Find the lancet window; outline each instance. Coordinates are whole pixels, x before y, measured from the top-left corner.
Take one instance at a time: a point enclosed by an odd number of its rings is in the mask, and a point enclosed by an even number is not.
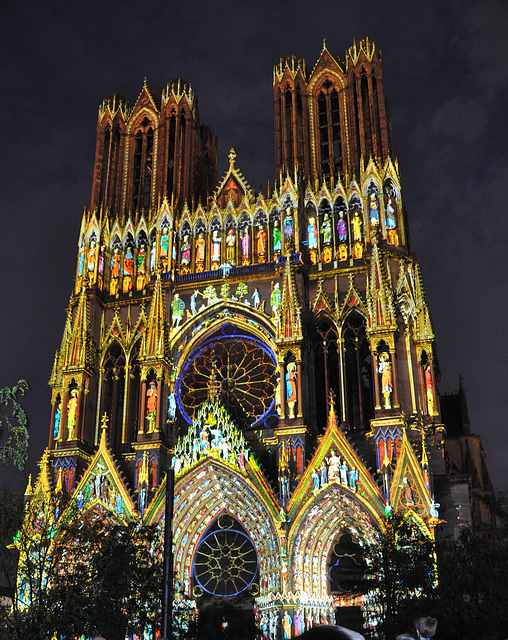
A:
[[[153,123],[145,116],[138,126],[134,134],[133,158],[132,163],[132,187],[131,210],[136,211],[147,210],[151,204],[152,176],[153,171],[154,133]]]
[[[329,393],[332,389],[337,400],[340,398],[340,368],[337,331],[330,321],[322,319],[318,324],[313,339],[313,344],[315,375],[315,400],[317,421],[318,425],[324,428],[326,424],[329,407]]]
[[[175,165],[175,155],[176,133],[176,116],[173,112],[169,119],[167,146],[167,159],[166,182],[166,190],[168,199],[170,200],[173,193]]]
[[[126,363],[125,354],[119,343],[115,341],[111,345],[105,355],[102,370],[101,403],[101,408],[100,415],[108,414],[109,420],[109,427],[110,441],[115,447],[119,447],[122,441],[122,427],[124,415],[125,379],[125,365]]]
[[[318,132],[319,137],[318,142],[320,161],[321,174],[323,177],[337,174],[342,172],[343,165],[341,133],[339,96],[336,89],[333,85],[330,80],[326,80],[322,86],[317,98]]]
[[[347,425],[350,430],[357,430],[367,428],[370,420],[374,414],[374,404],[372,358],[368,341],[366,335],[366,323],[364,317],[354,311],[346,319],[343,330],[345,388],[345,412]]]

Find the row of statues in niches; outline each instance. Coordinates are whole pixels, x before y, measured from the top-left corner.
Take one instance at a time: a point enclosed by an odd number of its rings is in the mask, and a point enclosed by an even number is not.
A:
[[[223,228],[218,218],[214,218],[208,229],[200,219],[193,228],[185,221],[178,232],[171,232],[169,222],[163,221],[158,232],[152,231],[149,238],[141,231],[136,240],[128,233],[122,244],[118,236],[114,237],[109,247],[98,243],[96,234],[92,233],[87,242],[83,236],[79,253],[76,286],[78,292],[82,286],[105,288],[106,282],[110,294],[127,293],[133,290],[142,291],[159,264],[164,271],[175,270],[180,275],[219,269],[222,265],[243,266],[277,260],[280,255],[295,251],[307,251],[312,264],[362,258],[367,236],[372,240],[373,235],[385,234],[387,243],[396,246],[400,244],[397,226],[397,203],[387,194],[381,211],[379,195],[374,191],[368,195],[368,209],[364,215],[360,199],[352,198],[348,209],[344,200],[334,202],[333,210],[327,200],[320,204],[318,213],[310,202],[305,208],[306,228],[301,232],[298,228],[295,209],[289,206],[269,217],[263,212],[257,212],[253,222],[249,215],[241,215],[237,223],[231,216]]]
[[[377,193],[373,192],[369,195],[367,211],[365,217],[359,199],[351,199],[349,211],[344,202],[332,210],[329,206],[321,207],[318,214],[312,204],[306,207],[307,237],[303,242],[307,244],[310,260],[313,264],[347,260],[349,258],[357,259],[363,257],[366,238],[373,239],[382,235],[390,245],[399,246],[400,240],[397,228],[397,203],[392,201],[392,197],[387,197],[382,211]]]

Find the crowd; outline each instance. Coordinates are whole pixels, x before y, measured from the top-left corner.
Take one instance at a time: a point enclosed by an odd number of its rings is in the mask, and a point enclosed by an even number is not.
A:
[[[303,640],[365,640],[363,635],[355,631],[341,626],[325,624],[314,626],[296,638]],[[429,616],[421,616],[415,619],[415,627],[414,632],[412,631],[398,635],[394,640],[432,640],[437,630],[438,621],[434,618]],[[106,640],[100,636],[96,636],[92,640]],[[160,640],[167,640],[164,637]]]
[[[313,627],[297,637],[302,640],[364,640],[364,636],[357,632],[340,626],[332,625],[319,625]],[[433,640],[436,631],[438,623],[435,618],[428,616],[421,616],[415,619],[415,627],[414,632],[403,633],[397,636],[395,640]]]

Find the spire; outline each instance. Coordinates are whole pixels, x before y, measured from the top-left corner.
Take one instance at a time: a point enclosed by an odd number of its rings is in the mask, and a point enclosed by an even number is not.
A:
[[[80,295],[73,323],[67,337],[65,349],[63,366],[67,370],[83,370],[90,374],[93,372],[94,364],[94,352],[92,340],[89,329],[87,296],[85,287],[83,285]]]
[[[147,325],[147,329],[144,335],[140,355],[141,359],[146,360],[167,360],[168,330],[166,319],[166,309],[164,292],[162,285],[160,269],[157,269],[156,279],[153,293]]]
[[[302,340],[301,313],[301,307],[298,296],[294,274],[294,268],[291,264],[291,256],[288,252],[286,256],[283,278],[282,289],[282,294],[280,310],[280,320],[277,327],[277,341],[292,342]]]
[[[368,284],[367,299],[369,314],[369,329],[371,333],[377,332],[396,331],[396,324],[393,303],[393,296],[385,270],[383,262],[378,249],[378,245],[374,244],[371,257],[370,272],[368,279]]]

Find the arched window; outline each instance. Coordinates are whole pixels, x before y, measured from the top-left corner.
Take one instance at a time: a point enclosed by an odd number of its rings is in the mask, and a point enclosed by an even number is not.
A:
[[[363,120],[365,144],[366,149],[365,150],[367,157],[373,154],[372,126],[371,115],[371,108],[369,96],[368,80],[366,70],[362,67],[361,76],[361,96],[362,102]]]
[[[108,174],[110,162],[111,140],[111,130],[109,124],[104,134],[103,143],[102,163],[101,172],[100,186],[99,203],[101,204],[105,202],[106,189],[107,185],[108,178]]]
[[[337,340],[338,336],[335,328],[328,319],[323,319],[318,323],[313,338],[314,364],[315,369],[314,374],[315,402],[316,416],[318,428],[323,429],[326,427],[329,407],[329,393],[331,389],[334,393],[338,401],[340,390],[339,367],[338,347]]]
[[[111,444],[118,449],[122,441],[122,432],[125,385],[125,355],[123,350],[116,340],[111,345],[105,355],[103,362],[101,405],[100,415],[108,414],[109,420],[109,436]]]
[[[167,161],[166,184],[167,196],[170,201],[173,193],[174,183],[175,157],[176,126],[176,116],[174,113],[170,116],[168,129],[167,152]]]
[[[343,328],[344,350],[344,367],[346,400],[345,404],[347,425],[350,430],[355,430],[367,428],[370,420],[374,415],[374,407],[372,363],[372,358],[366,334],[366,320],[359,314],[354,312],[346,317]]]
[[[292,137],[291,133],[293,129],[292,123],[293,117],[292,93],[289,86],[288,86],[284,96],[285,107],[284,114],[285,146],[286,170],[290,170],[293,165],[293,152]]]
[[[135,212],[150,208],[151,202],[152,176],[153,170],[153,157],[154,135],[153,124],[146,116],[139,125],[134,135],[134,143],[132,172],[132,190],[131,209]]]
[[[333,173],[335,175],[342,172],[343,168],[342,146],[340,116],[340,105],[338,92],[330,81],[326,80],[319,93],[317,99],[318,135],[319,135],[318,144],[320,155],[320,166],[322,176],[329,176]]]
[[[139,427],[138,421],[139,417],[140,392],[141,386],[141,368],[138,357],[139,353],[140,342],[138,339],[132,350],[130,357],[130,363],[128,381],[128,409],[126,413],[126,425],[123,445],[124,444],[127,448],[135,438]]]

